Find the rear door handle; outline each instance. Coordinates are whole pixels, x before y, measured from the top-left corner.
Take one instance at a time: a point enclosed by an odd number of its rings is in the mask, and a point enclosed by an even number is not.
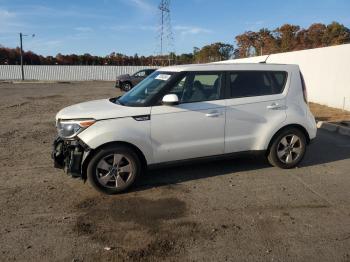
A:
[[[223,114],[218,111],[213,111],[211,112],[206,114],[207,117],[218,117]]]
[[[279,105],[279,104],[275,102],[273,103],[272,104],[267,106],[267,109],[274,110],[282,110],[286,109],[286,106],[284,105]]]

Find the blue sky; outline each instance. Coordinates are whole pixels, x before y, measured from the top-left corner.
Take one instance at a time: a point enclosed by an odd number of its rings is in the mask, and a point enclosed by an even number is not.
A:
[[[132,55],[136,53],[140,55],[149,55],[159,53],[159,45],[157,39],[157,31],[160,18],[156,8],[160,0],[0,0],[0,44],[9,47],[18,47],[18,33],[36,34],[35,38],[27,37],[24,42],[24,48],[45,55],[68,54],[75,53],[79,54],[88,53],[96,55],[105,55],[116,52]],[[306,27],[315,22],[329,23],[335,20],[350,28],[350,0],[294,0],[290,1],[264,0],[172,0],[171,5],[171,18],[174,35],[174,45],[173,50],[177,53],[192,52],[194,46],[200,47],[207,44],[219,41],[234,44],[234,36],[249,30],[257,30],[263,27],[273,29],[284,23],[291,23]]]

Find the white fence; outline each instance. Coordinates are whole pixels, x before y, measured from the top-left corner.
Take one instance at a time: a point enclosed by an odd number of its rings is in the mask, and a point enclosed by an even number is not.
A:
[[[350,110],[350,44],[321,48],[299,51],[275,54],[270,56],[266,63],[298,64],[302,73],[303,73],[307,87],[308,96],[310,101],[341,109]],[[267,56],[259,56],[248,58],[225,61],[225,62],[242,63],[257,63],[265,60]]]
[[[350,110],[350,44],[321,48],[276,54],[272,55],[268,58],[267,63],[298,64],[304,76],[310,101],[342,109]],[[114,80],[117,75],[128,73],[133,73],[144,68],[153,68],[142,66],[58,66],[25,66],[25,79],[44,80],[73,81],[94,80]],[[21,78],[20,66],[14,65],[0,65],[0,80],[16,80]],[[267,56],[259,56],[248,58],[225,61],[223,62],[244,63],[254,63],[264,61]]]
[[[24,70],[25,80],[33,80],[74,81],[97,80],[101,80],[110,81],[115,80],[117,75],[126,74],[131,74],[139,70],[147,68],[156,68],[152,66],[72,66],[54,65],[50,66],[30,65],[25,65]],[[0,80],[17,80],[21,79],[21,67],[18,65],[0,65]]]

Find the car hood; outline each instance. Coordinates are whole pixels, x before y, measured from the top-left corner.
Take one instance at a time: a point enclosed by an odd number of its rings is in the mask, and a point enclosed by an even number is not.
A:
[[[112,102],[108,99],[103,99],[101,100],[97,100],[86,102],[81,103],[66,107],[59,111],[56,116],[56,121],[59,119],[64,119],[68,120],[75,119],[90,119],[90,118],[98,120],[104,119],[126,117],[130,117],[134,116],[150,114],[150,107],[129,107],[116,104]]]

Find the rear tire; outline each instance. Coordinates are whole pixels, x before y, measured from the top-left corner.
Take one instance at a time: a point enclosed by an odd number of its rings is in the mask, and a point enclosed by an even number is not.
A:
[[[141,162],[136,152],[129,147],[122,145],[112,145],[101,149],[93,156],[88,165],[87,170],[87,176],[90,184],[97,190],[106,194],[115,194],[127,191],[135,182],[141,173],[142,167]]]
[[[270,164],[277,167],[285,169],[289,169],[294,167],[298,165],[303,158],[305,154],[306,150],[306,138],[304,133],[300,130],[296,128],[289,128],[283,130],[276,135],[273,139],[272,143],[269,149],[269,152],[267,158]]]

